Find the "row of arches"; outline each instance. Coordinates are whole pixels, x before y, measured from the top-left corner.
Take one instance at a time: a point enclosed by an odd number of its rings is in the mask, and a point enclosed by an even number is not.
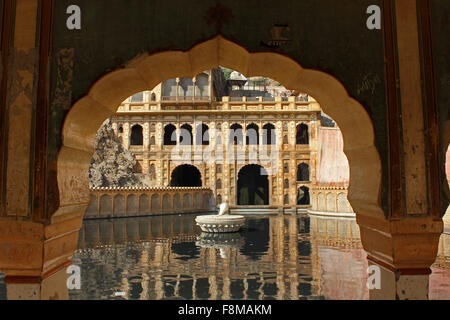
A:
[[[246,127],[246,145],[260,145],[260,129],[258,125],[253,122]],[[270,123],[263,125],[262,132],[262,145],[276,145],[276,130],[274,125]],[[238,145],[243,144],[244,140],[243,128],[241,124],[236,123],[230,126],[230,133],[229,140],[231,144]],[[178,140],[181,145],[193,145],[193,130],[191,125],[187,124],[183,124],[181,127],[182,133]],[[202,124],[197,127],[196,140],[198,145],[209,145],[210,141],[209,132],[209,128],[206,124]],[[297,126],[296,137],[296,144],[301,145],[305,145],[309,144],[309,127],[305,124],[301,124]],[[173,124],[169,124],[164,127],[164,145],[177,145],[176,127]],[[222,144],[220,135],[218,138],[218,144]]]
[[[144,215],[158,213],[169,213],[184,212],[196,210],[203,210],[208,209],[211,199],[211,194],[194,193],[182,193],[169,194],[167,193],[162,195],[157,193],[151,195],[145,194],[130,194],[126,195],[122,194],[118,194],[114,195],[104,194],[98,197],[92,194],[89,207],[87,211],[87,216],[104,216],[108,215],[119,216],[123,216]]]
[[[208,97],[210,94],[209,88],[210,84],[209,81],[209,77],[206,73],[202,73],[193,78],[187,78],[171,79],[163,82],[162,87],[162,93],[163,97],[191,97],[195,96],[200,97]]]
[[[354,212],[350,205],[347,198],[347,194],[342,192],[337,194],[332,192],[324,193],[321,192],[313,196],[313,205],[315,210],[322,212],[332,212],[345,213],[349,213]]]
[[[246,145],[259,145],[260,141],[259,126],[253,123],[246,127]],[[193,131],[192,126],[188,124],[181,125],[181,134],[177,141],[181,145],[192,145],[194,141],[193,136]],[[263,145],[275,145],[276,143],[275,125],[268,123],[263,128],[262,141]],[[244,139],[243,134],[243,127],[239,124],[235,123],[230,128],[230,144],[239,145],[243,144]],[[143,136],[143,126],[136,124],[131,129],[130,146],[142,146],[144,141]],[[196,140],[198,145],[210,145],[209,128],[206,124],[202,124],[197,127]],[[296,145],[305,145],[309,144],[309,127],[305,124],[301,124],[297,127],[296,140]],[[164,145],[177,145],[176,127],[172,124],[167,124],[164,129]],[[155,145],[155,139],[153,136],[150,143]],[[221,136],[217,144],[221,144]],[[287,144],[287,141],[282,142]]]

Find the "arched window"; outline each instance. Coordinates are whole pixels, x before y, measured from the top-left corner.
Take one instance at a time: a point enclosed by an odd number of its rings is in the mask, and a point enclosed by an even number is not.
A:
[[[253,123],[247,126],[246,139],[246,144],[249,145],[259,145],[259,127],[255,124]]]
[[[286,179],[284,181],[284,187],[285,189],[289,189],[290,185],[289,181],[290,180]]]
[[[150,140],[150,145],[155,145],[155,138],[153,135]]]
[[[184,145],[184,146],[188,145],[192,145],[193,143],[192,127],[188,124],[185,124],[181,126],[180,137],[180,145]]]
[[[216,189],[222,189],[222,183],[221,179],[218,179],[216,183]]]
[[[164,127],[164,145],[168,145],[168,146],[172,145],[176,145],[176,128],[174,125],[170,124]]]
[[[134,125],[132,128],[130,145],[135,146],[142,146],[143,144],[143,130],[142,126],[138,125]]]
[[[196,96],[205,97],[209,97],[209,77],[207,74],[203,73],[196,77]]]
[[[266,145],[275,145],[276,143],[276,134],[275,127],[273,124],[267,123],[263,128],[263,144]]]
[[[196,144],[199,145],[209,145],[210,141],[209,134],[209,128],[206,124],[202,124],[197,126],[196,139]]]
[[[123,133],[123,126],[121,126],[123,125],[119,126],[118,132],[121,133]]]
[[[222,165],[221,164],[217,164],[216,167],[216,172],[217,174],[221,174],[222,172]]]
[[[305,124],[299,124],[301,125],[297,126],[296,143],[298,145],[308,145],[309,143],[309,130],[307,125]]]
[[[310,172],[309,165],[305,163],[303,163],[298,166],[297,175],[297,181],[300,181],[305,182],[310,181]]]
[[[241,145],[243,141],[243,130],[241,125],[237,124],[233,124],[230,128],[230,144],[239,145]]]
[[[177,95],[177,84],[176,79],[169,79],[171,80],[164,81],[162,85],[162,93],[163,97],[176,97]]]
[[[289,196],[287,193],[284,197],[284,203],[285,205],[289,205]]]
[[[194,95],[194,86],[193,82],[191,78],[182,78],[179,83],[180,87],[179,96],[184,97],[193,97]]]
[[[285,173],[289,173],[289,165],[286,161],[286,163],[284,163],[283,172]]]

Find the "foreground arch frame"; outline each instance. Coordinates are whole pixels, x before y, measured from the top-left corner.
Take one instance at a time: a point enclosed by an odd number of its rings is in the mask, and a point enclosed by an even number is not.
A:
[[[330,115],[339,124],[344,137],[345,152],[349,161],[350,173],[349,199],[353,207],[358,214],[380,219],[384,218],[384,213],[379,203],[381,187],[381,161],[375,145],[374,132],[372,121],[362,105],[349,96],[345,88],[337,79],[323,72],[306,69],[293,60],[278,53],[251,53],[242,47],[218,35],[211,40],[198,44],[186,52],[176,51],[163,52],[150,55],[146,54],[137,57],[131,61],[122,69],[111,72],[100,79],[92,86],[88,94],[74,105],[66,118],[63,129],[63,145],[58,157],[58,180],[60,207],[51,219],[55,222],[82,215],[89,202],[88,185],[88,168],[94,149],[94,138],[98,129],[104,121],[115,113],[118,105],[128,97],[137,92],[153,88],[162,81],[176,77],[191,77],[203,71],[221,66],[236,70],[247,76],[263,76],[274,79],[284,84],[289,89],[307,93],[316,99],[326,114]],[[344,106],[347,112],[341,112]]]

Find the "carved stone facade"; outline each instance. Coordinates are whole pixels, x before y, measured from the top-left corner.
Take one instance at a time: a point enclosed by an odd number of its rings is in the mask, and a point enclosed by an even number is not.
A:
[[[318,161],[318,143],[321,113],[321,108],[315,100],[305,95],[284,97],[280,96],[269,96],[266,87],[259,98],[253,89],[250,96],[243,96],[246,90],[239,90],[240,97],[232,89],[228,92],[230,96],[215,96],[212,82],[204,81],[202,90],[196,83],[198,76],[192,79],[175,79],[164,82],[151,91],[147,91],[129,98],[122,103],[112,121],[113,127],[123,146],[132,152],[138,161],[143,173],[151,178],[151,186],[166,187],[171,185],[175,169],[182,165],[194,166],[201,175],[201,187],[212,189],[216,203],[227,201],[233,206],[242,206],[238,199],[240,173],[250,165],[258,165],[267,172],[268,188],[268,202],[263,205],[286,210],[308,209],[311,203],[309,194],[316,182],[316,168]],[[179,95],[181,90],[195,94],[192,96]],[[182,83],[191,84],[192,88],[188,87],[183,89]],[[209,71],[201,74],[205,77],[213,72]],[[208,95],[196,96],[200,91]],[[303,176],[298,172],[302,166]],[[141,131],[142,137],[136,137]]]

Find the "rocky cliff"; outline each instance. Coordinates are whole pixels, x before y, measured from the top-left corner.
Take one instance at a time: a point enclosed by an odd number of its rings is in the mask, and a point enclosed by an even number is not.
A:
[[[90,187],[143,187],[143,183],[137,174],[134,172],[137,162],[132,153],[124,149],[120,141],[117,137],[112,127],[110,119],[107,119],[97,133],[95,140],[95,152],[90,165],[89,171]]]

